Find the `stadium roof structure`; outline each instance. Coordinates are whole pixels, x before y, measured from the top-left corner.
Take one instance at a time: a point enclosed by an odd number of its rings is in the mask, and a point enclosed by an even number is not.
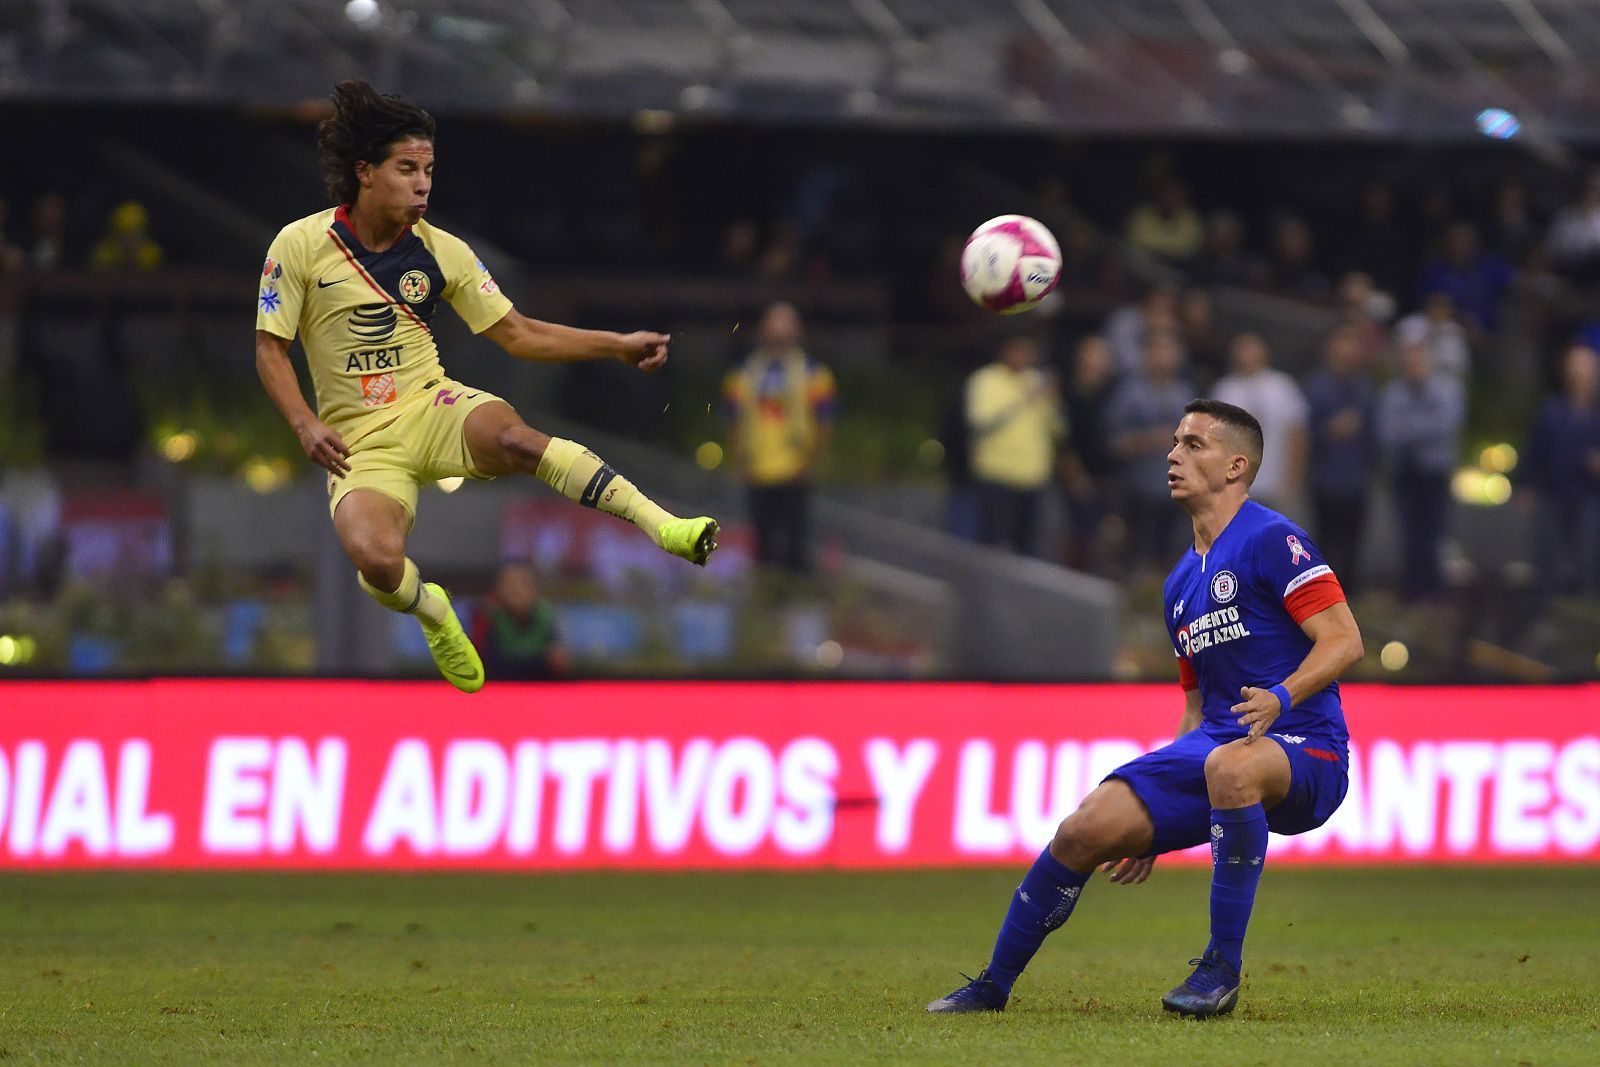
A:
[[[288,107],[325,97],[332,82],[356,74],[443,108],[579,116],[644,114],[657,123],[688,115],[1035,128],[1094,133],[1169,133],[1453,139],[1477,136],[1476,115],[1495,107],[1520,117],[1520,132],[1535,144],[1600,138],[1600,3],[1590,0],[525,0],[15,0],[0,6],[0,99],[204,102]]]

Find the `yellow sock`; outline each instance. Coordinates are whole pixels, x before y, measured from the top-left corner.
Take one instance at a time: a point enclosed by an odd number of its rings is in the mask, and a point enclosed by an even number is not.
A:
[[[372,585],[358,572],[358,582],[363,590],[383,606],[397,612],[414,614],[426,625],[433,626],[443,622],[450,610],[447,601],[428,592],[421,580],[419,570],[414,562],[407,557],[399,588],[392,592],[386,592]]]
[[[641,492],[626,478],[620,475],[582,445],[566,439],[551,438],[538,467],[537,476],[563,495],[585,507],[592,507],[630,522],[639,527],[659,545],[659,527],[674,517]]]

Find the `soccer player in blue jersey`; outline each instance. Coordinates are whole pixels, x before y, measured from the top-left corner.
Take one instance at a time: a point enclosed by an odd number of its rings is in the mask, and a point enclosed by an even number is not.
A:
[[[1194,543],[1164,582],[1164,610],[1187,700],[1175,742],[1114,770],[1062,824],[1016,890],[988,966],[972,981],[927,1006],[934,1013],[1004,1010],[1014,983],[1049,933],[1065,924],[1093,870],[1104,864],[1113,883],[1139,884],[1149,877],[1156,855],[1210,841],[1213,865],[1210,940],[1190,975],[1162,998],[1164,1008],[1194,1018],[1225,1014],[1237,1006],[1245,935],[1271,831],[1297,835],[1322,825],[1342,803],[1348,785],[1348,741],[1336,678],[1363,656],[1361,635],[1337,579],[1303,529],[1247,497],[1264,448],[1259,422],[1242,408],[1205,398],[1188,403],[1168,455],[1168,490],[1193,521]]]

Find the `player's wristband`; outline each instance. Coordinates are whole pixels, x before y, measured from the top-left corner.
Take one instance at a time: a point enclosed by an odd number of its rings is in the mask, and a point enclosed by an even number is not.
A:
[[[1286,686],[1280,683],[1269,688],[1269,692],[1273,693],[1278,699],[1280,703],[1280,713],[1286,713],[1292,708],[1292,698]]]

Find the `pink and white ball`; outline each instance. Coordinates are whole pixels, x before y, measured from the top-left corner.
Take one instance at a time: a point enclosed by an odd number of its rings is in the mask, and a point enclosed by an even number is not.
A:
[[[968,238],[961,258],[961,283],[971,299],[981,307],[1003,314],[1015,314],[1035,308],[1056,286],[1061,268],[1061,255],[1057,241],[1047,228],[1035,219],[1019,215],[1003,215],[983,223]]]

